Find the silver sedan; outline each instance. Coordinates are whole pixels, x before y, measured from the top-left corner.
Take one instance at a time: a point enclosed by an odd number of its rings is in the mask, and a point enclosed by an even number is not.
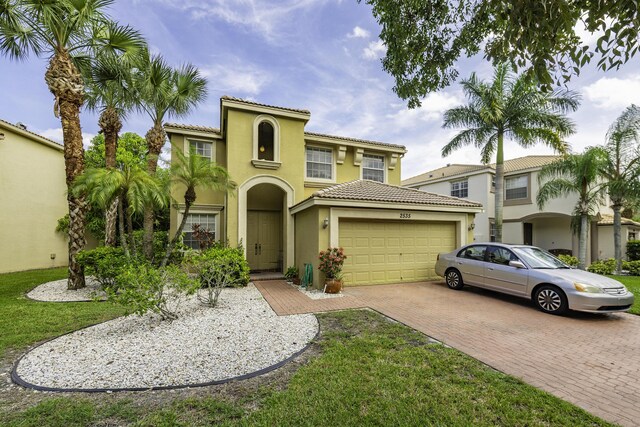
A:
[[[531,299],[541,311],[553,314],[562,314],[569,309],[579,311],[601,313],[625,311],[631,307],[634,301],[634,295],[626,289],[622,283],[607,277],[571,268],[549,253],[539,248],[531,246],[494,243],[473,243],[449,253],[439,254],[435,269],[437,274],[445,278],[448,288],[459,290],[466,284]]]

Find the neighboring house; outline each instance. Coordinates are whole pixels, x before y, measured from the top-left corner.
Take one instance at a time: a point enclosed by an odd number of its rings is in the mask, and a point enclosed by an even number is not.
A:
[[[598,259],[603,259],[614,258],[613,215],[609,214],[603,214],[598,224],[598,240],[597,244],[598,250]],[[627,218],[622,218],[621,225],[621,236],[623,244],[623,258],[626,259],[626,243],[630,240],[636,240],[640,239],[640,223]]]
[[[532,244],[548,250],[560,249],[569,250],[576,256],[578,251],[578,240],[571,230],[571,219],[578,195],[550,200],[541,212],[536,203],[536,198],[539,187],[538,174],[543,166],[555,160],[558,156],[548,155],[533,155],[504,161],[505,175],[503,221],[503,241],[516,244]],[[465,198],[481,203],[485,208],[484,212],[476,216],[474,226],[474,241],[493,241],[495,237],[494,215],[495,209],[495,196],[494,187],[495,165],[476,165],[452,164],[402,181],[403,186],[419,190]],[[612,228],[599,223],[597,218],[591,223],[588,243],[587,262],[608,257],[613,254],[613,238]],[[600,218],[605,218],[613,212],[606,204],[600,207]],[[623,230],[623,242],[626,237]]]
[[[196,247],[191,231],[192,224],[201,224],[213,231],[217,240],[226,241],[232,246],[242,243],[251,269],[255,271],[281,271],[295,264],[303,274],[305,263],[313,266],[314,285],[322,283],[317,268],[319,251],[331,246],[342,246],[348,258],[344,266],[345,284],[368,284],[423,280],[435,276],[434,267],[437,253],[450,250],[472,239],[470,228],[474,214],[482,211],[479,204],[462,199],[424,193],[400,187],[401,158],[407,152],[404,146],[308,132],[304,129],[311,116],[309,111],[267,105],[225,96],[220,100],[221,128],[175,124],[164,125],[172,144],[172,154],[176,150],[189,151],[189,147],[225,167],[239,188],[230,195],[198,189],[196,204],[191,210],[185,231],[184,243]],[[171,212],[171,233],[175,232],[184,210],[184,204],[178,204]],[[174,199],[183,200],[184,188],[174,187],[171,192]]]
[[[66,236],[55,231],[57,220],[65,215],[68,211],[66,196],[65,165],[62,145],[27,130],[25,126],[20,124],[16,125],[0,120],[0,207],[0,273],[23,270],[64,266],[68,264],[68,246]]]

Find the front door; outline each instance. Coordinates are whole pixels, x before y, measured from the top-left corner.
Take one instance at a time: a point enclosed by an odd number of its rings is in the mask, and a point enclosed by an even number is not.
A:
[[[247,211],[247,260],[252,271],[269,270],[276,270],[280,268],[279,262],[281,249],[282,223],[280,212],[268,211]]]
[[[533,224],[531,223],[523,223],[523,243],[526,245],[533,245]]]

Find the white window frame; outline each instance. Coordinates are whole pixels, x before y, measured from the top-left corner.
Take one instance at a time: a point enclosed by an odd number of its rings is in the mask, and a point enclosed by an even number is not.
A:
[[[489,221],[489,241],[491,242],[495,242],[496,240],[496,226],[495,219],[490,218]]]
[[[220,241],[220,231],[221,227],[220,220],[220,214],[223,207],[211,206],[198,206],[196,207],[192,207],[189,211],[189,215],[213,215],[215,219],[215,231],[215,241]],[[184,205],[180,206],[179,205],[178,216],[177,220],[179,225],[184,217]],[[186,233],[187,231],[183,229],[183,233]]]
[[[280,162],[280,130],[278,122],[274,117],[262,114],[264,115],[259,115],[254,119],[253,126],[253,158],[254,164],[259,163],[272,163],[276,164]],[[274,132],[274,160],[267,160],[259,159],[259,125],[263,122],[267,122],[272,125]]]
[[[213,140],[208,140],[200,138],[195,138],[185,137],[184,140],[183,152],[186,157],[189,157],[191,148],[191,142],[198,143],[203,143],[211,145],[211,154],[210,161],[215,163],[216,159],[216,142]],[[206,158],[206,156],[202,156]]]
[[[305,145],[304,173],[305,181],[313,182],[317,182],[336,183],[336,164],[334,152],[333,148],[317,145]],[[331,178],[324,178],[310,177],[308,176],[307,165],[308,167],[307,153],[309,149],[314,150],[319,150],[326,151],[330,152],[331,158]]]
[[[468,184],[468,179],[463,179],[465,180],[460,180],[454,181],[451,182],[450,193],[452,197],[464,198],[468,198],[469,189]],[[454,194],[454,192],[462,193],[463,191],[467,194],[462,195]],[[462,184],[466,184],[464,188],[461,187]],[[454,190],[454,186],[458,186],[458,188]]]
[[[360,178],[364,180],[365,158],[368,157],[378,157],[382,158],[383,164],[382,169],[376,169],[366,168],[373,170],[382,170],[383,178],[382,183],[387,183],[387,175],[386,171],[387,163],[386,157],[384,154],[380,154],[368,152],[364,152],[362,156],[360,171]]]
[[[530,178],[526,175],[518,175],[514,176],[504,177],[504,201],[516,201],[527,200],[529,199],[531,190],[530,185]],[[524,197],[512,198],[507,198],[507,182],[510,180],[514,180],[516,179],[524,179],[526,184],[524,187],[515,187],[518,188],[526,188],[527,192]]]

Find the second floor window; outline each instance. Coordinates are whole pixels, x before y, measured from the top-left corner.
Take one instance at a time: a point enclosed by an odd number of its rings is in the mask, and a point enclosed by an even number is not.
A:
[[[468,181],[463,181],[451,182],[451,196],[456,197],[464,198],[468,197]]]
[[[212,143],[202,141],[198,141],[190,140],[190,147],[194,153],[206,158],[212,161]]]
[[[521,176],[505,178],[505,200],[509,200],[526,199],[528,196],[528,178],[525,174]]]
[[[362,178],[364,179],[376,181],[380,182],[384,182],[384,156],[367,154],[364,154],[362,160]]]
[[[264,121],[258,125],[258,159],[265,160],[274,161],[274,129],[271,123]]]
[[[332,150],[323,148],[313,147],[306,147],[306,177],[313,179],[324,179],[329,180],[333,179],[332,174],[332,165],[333,161]]]

